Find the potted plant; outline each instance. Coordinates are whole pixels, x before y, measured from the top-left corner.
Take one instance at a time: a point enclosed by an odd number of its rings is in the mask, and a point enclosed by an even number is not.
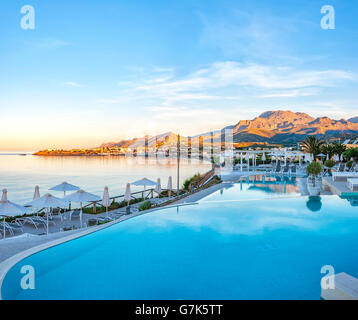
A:
[[[307,170],[308,175],[309,175],[308,179],[307,186],[308,191],[311,196],[315,196],[319,195],[321,189],[321,185],[320,181],[318,177],[322,171],[322,165],[317,162],[313,162],[308,165]]]
[[[327,160],[324,162],[324,166],[328,168],[329,173],[331,176],[331,171],[332,169],[335,165],[336,164],[335,161],[331,160]]]

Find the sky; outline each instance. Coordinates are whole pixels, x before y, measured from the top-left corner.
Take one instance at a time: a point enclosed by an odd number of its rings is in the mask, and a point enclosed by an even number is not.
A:
[[[96,147],[101,143],[171,131],[186,135],[222,128],[244,119],[251,119],[268,110],[289,110],[338,119],[357,116],[358,80],[358,2],[350,0],[285,0],[168,0],[75,0],[30,0],[26,1],[2,0],[0,4],[0,150],[36,150],[50,148]],[[321,7],[328,4],[335,9],[335,29],[324,30],[321,26]],[[20,22],[24,15],[20,11],[23,5],[32,5],[35,11],[35,29],[22,29]]]

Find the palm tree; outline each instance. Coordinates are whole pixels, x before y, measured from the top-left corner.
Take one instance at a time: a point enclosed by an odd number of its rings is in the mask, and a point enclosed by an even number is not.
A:
[[[335,148],[334,145],[330,144],[326,144],[321,147],[321,149],[322,153],[329,156],[329,160],[330,159],[334,156],[335,152]]]
[[[346,147],[344,144],[335,142],[333,143],[334,153],[335,154],[336,154],[340,156],[345,152],[347,148]]]
[[[304,152],[308,153],[313,154],[314,158],[320,153],[321,153],[321,149],[322,147],[325,143],[324,141],[320,139],[315,136],[307,136],[305,140],[301,142],[302,146]]]

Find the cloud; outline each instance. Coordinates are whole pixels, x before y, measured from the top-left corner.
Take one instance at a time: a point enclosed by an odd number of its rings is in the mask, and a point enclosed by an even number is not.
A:
[[[291,90],[291,89],[284,91],[273,91],[262,95],[258,97],[260,98],[286,98],[303,97],[307,97],[314,96],[318,94],[319,94],[319,90],[316,88],[302,88],[304,89],[299,89]]]
[[[139,73],[129,74],[128,79],[122,79],[117,83],[119,90],[115,96],[102,98],[96,102],[102,104],[115,105],[117,110],[121,109],[134,114],[138,110],[143,110],[143,114],[158,122],[166,130],[170,128],[191,132],[229,125],[240,119],[249,119],[268,109],[283,108],[290,108],[294,111],[310,112],[314,101],[329,92],[330,95],[347,84],[356,82],[356,75],[348,71],[336,69],[306,69],[283,66],[276,66],[254,63],[245,63],[233,61],[219,61],[186,73],[178,74],[175,70],[170,68],[163,70],[147,70],[141,69]]]
[[[299,70],[289,67],[283,67],[269,66],[258,64],[247,64],[231,61],[213,63],[205,68],[199,69],[194,72],[180,78],[173,75],[158,79],[156,78],[149,78],[136,85],[126,89],[128,93],[135,95],[141,95],[147,98],[154,98],[162,100],[162,104],[170,104],[174,102],[227,99],[233,99],[232,92],[240,92],[246,95],[257,96],[265,98],[274,97],[287,97],[310,96],[319,94],[319,89],[337,86],[342,82],[355,80],[356,76],[352,73],[342,70]]]
[[[84,86],[76,82],[70,81],[68,81],[63,84],[68,87],[83,88]]]
[[[158,119],[176,119],[176,120],[185,118],[189,119],[195,117],[208,116],[217,115],[218,111],[219,110],[209,109],[204,110],[200,109],[197,109],[185,107],[162,107],[158,106],[160,107],[150,107],[149,110],[157,114],[154,116]]]
[[[30,42],[26,42],[26,46],[27,45],[36,49],[42,49],[40,50],[47,49],[53,49],[70,46],[72,44],[68,42],[63,40],[51,38],[41,38],[43,39],[38,39]]]

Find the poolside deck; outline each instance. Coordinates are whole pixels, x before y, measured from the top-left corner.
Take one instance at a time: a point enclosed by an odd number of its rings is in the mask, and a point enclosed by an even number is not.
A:
[[[80,223],[78,218],[74,220],[66,220],[62,221],[58,218],[55,219],[56,225],[50,224],[49,227],[49,235],[46,234],[46,229],[43,225],[37,229],[30,225],[26,224],[24,227],[24,231],[23,236],[15,235],[15,237],[8,236],[6,240],[0,239],[0,263],[20,252],[34,247],[78,233],[94,227],[87,227],[80,229]],[[170,204],[171,205],[181,205],[195,202],[226,186],[231,182],[225,182],[210,187],[208,188],[189,195],[183,198]],[[136,216],[144,214],[156,209],[140,212],[136,211],[129,215],[124,215],[126,208],[122,208],[109,212],[119,214],[118,219],[115,221],[118,223]],[[83,214],[83,225],[86,226],[89,219],[105,217],[106,213],[93,215],[89,214]],[[64,227],[71,227],[75,230],[66,231],[62,231]],[[138,203],[131,206],[135,211],[141,203]],[[156,198],[150,200],[155,202]]]
[[[358,279],[349,275],[345,273],[340,273],[335,276],[335,289],[322,289],[321,294],[322,299],[327,300],[358,300]]]
[[[89,214],[83,214],[82,223],[84,227],[80,229],[80,222],[79,218],[71,220],[62,220],[58,217],[54,218],[54,223],[49,223],[49,234],[45,234],[47,233],[46,227],[41,225],[36,229],[32,224],[24,224],[22,234],[17,233],[13,236],[6,234],[6,239],[4,240],[0,237],[0,263],[10,257],[20,252],[47,242],[59,239],[83,231],[93,227],[87,227],[88,220],[102,218],[106,217],[106,213],[96,214],[97,215]],[[138,208],[141,203],[131,205],[132,210],[130,215],[125,215],[127,208],[123,208],[110,211],[111,214],[117,214],[118,218],[115,222],[120,222],[147,212],[147,211],[138,212]],[[154,204],[157,198],[150,199]],[[65,227],[73,230],[63,231]]]
[[[71,220],[72,221],[66,220],[62,221],[59,219],[55,219],[55,224],[49,224],[49,234],[46,234],[46,230],[45,226],[39,226],[37,230],[33,225],[26,224],[23,226],[24,234],[15,234],[15,236],[10,236],[7,234],[6,240],[0,239],[0,263],[10,257],[20,252],[33,247],[40,245],[44,243],[62,238],[79,232],[87,229],[87,227],[80,229],[80,223],[79,219]],[[88,220],[94,217],[93,215],[83,214],[83,225],[87,225]],[[62,231],[64,227],[70,227],[74,229],[67,231]],[[104,217],[106,214],[102,214],[94,216],[95,218]]]
[[[348,188],[347,184],[347,180],[339,180],[333,181],[332,177],[324,177],[323,180],[323,184],[327,186],[331,191],[332,193],[337,195],[340,196],[358,196],[358,191],[353,191]]]

